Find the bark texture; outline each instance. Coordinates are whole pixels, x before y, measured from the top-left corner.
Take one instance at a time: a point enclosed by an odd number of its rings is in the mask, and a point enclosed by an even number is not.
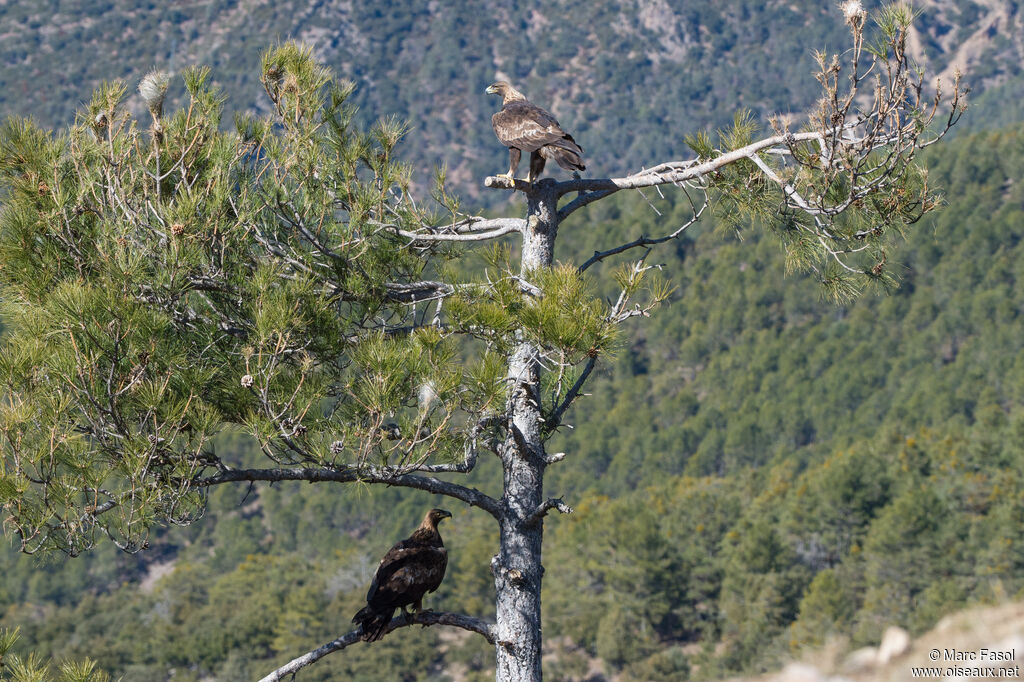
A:
[[[524,341],[516,347],[508,365],[510,434],[503,447],[504,490],[500,519],[500,552],[492,561],[497,598],[496,640],[496,679],[505,682],[539,682],[542,678],[541,651],[541,587],[544,569],[541,562],[542,554],[543,519],[535,514],[544,506],[543,479],[546,461],[542,436],[542,414],[540,408],[540,370],[537,347]],[[524,277],[531,271],[551,266],[558,224],[556,183],[543,179],[528,190],[528,218],[523,234],[521,268]]]

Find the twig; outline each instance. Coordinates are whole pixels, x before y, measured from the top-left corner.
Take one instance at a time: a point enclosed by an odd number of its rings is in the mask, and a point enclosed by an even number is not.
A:
[[[550,510],[555,509],[564,514],[571,514],[574,510],[570,507],[560,498],[551,498],[543,503],[526,518],[523,525],[530,526],[537,524]]]

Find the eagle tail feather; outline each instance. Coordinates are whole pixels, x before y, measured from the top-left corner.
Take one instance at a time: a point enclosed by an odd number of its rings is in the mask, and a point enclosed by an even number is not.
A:
[[[573,140],[571,136],[567,135],[562,138],[549,143],[550,146],[560,148],[573,153],[581,157],[584,152],[583,148]]]
[[[572,151],[574,151],[581,155],[585,152],[581,145],[578,144],[570,134],[566,133],[563,139],[568,142],[572,144]]]
[[[551,156],[562,169],[569,170],[585,170],[585,166],[579,154],[575,151],[559,146],[551,148]]]
[[[394,609],[390,609],[383,611],[377,611],[368,605],[363,608],[353,617],[352,622],[360,625],[362,641],[371,642],[379,640],[384,634],[384,632],[392,619]]]

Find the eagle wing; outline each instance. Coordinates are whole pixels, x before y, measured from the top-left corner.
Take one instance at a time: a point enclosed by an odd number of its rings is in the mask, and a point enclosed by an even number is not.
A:
[[[436,547],[415,543],[405,540],[392,547],[385,555],[378,568],[367,595],[367,603],[376,607],[397,607],[417,602],[425,593],[435,591],[442,581],[445,574],[447,562],[447,550],[443,547]]]
[[[539,107],[527,101],[514,101],[507,104],[499,111],[492,116],[492,126],[496,135],[504,146],[519,149],[525,152],[533,152],[548,144],[557,143],[567,137],[555,118]]]

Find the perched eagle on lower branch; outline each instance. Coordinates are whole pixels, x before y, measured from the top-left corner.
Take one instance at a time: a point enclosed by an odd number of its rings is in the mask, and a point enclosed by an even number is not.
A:
[[[510,168],[505,177],[512,183],[522,152],[530,152],[530,168],[528,180],[531,184],[542,174],[547,158],[556,161],[560,167],[567,170],[580,171],[585,169],[582,159],[583,150],[568,133],[561,129],[556,119],[549,113],[530,102],[507,82],[502,81],[490,85],[485,92],[489,94],[497,94],[503,96],[503,108],[492,116],[492,126],[497,137],[510,151]]]
[[[422,610],[422,598],[426,593],[435,591],[444,578],[447,562],[447,553],[437,527],[441,520],[452,516],[450,512],[439,509],[431,509],[425,516],[421,524],[410,537],[394,545],[381,560],[367,595],[367,605],[354,616],[353,623],[360,624],[362,641],[375,641],[381,638],[396,609],[400,607],[407,617],[406,607],[411,605],[414,612]]]

